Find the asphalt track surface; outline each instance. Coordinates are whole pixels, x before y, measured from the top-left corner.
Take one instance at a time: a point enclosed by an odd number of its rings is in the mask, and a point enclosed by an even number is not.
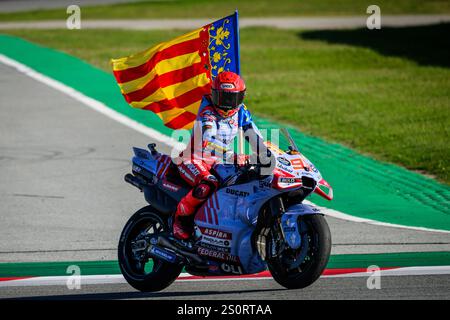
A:
[[[141,194],[123,181],[123,176],[130,170],[131,146],[147,146],[151,139],[88,108],[77,101],[0,63],[0,204],[0,262],[99,260],[116,259],[116,247],[121,229],[131,214],[146,204]],[[0,298],[41,296],[51,298],[69,295],[73,298],[118,299],[136,298],[197,299],[266,299],[405,298],[449,298],[450,275],[383,277],[381,290],[367,290],[366,278],[323,278],[308,289],[289,291],[283,289],[272,280],[177,282],[160,294],[139,294],[126,284],[86,285],[80,290],[69,291],[66,287],[21,287],[0,289]],[[333,238],[332,254],[420,251],[450,251],[450,240],[448,234],[383,227],[328,218]],[[169,152],[169,148],[160,145],[160,151]]]
[[[434,276],[412,276],[382,277],[380,281],[380,289],[367,289],[367,278],[362,277],[350,278],[321,278],[308,288],[297,290],[286,290],[271,279],[242,281],[203,281],[187,282],[177,281],[163,291],[154,293],[144,293],[138,292],[126,284],[103,285],[99,286],[91,285],[81,286],[80,290],[70,290],[63,286],[21,287],[14,287],[0,290],[0,297],[6,299],[12,298],[16,299],[39,300],[80,300],[153,299],[214,300],[272,300],[312,300],[321,299],[325,300],[346,299],[450,299],[450,276],[446,275]]]

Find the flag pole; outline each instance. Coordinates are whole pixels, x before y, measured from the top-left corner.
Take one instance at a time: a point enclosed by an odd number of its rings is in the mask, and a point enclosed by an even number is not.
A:
[[[236,73],[240,75],[240,44],[239,27],[239,23],[238,19],[239,17],[238,10],[236,7],[235,12],[235,23],[236,37],[235,42],[236,46],[237,58],[237,71]]]
[[[238,19],[239,17],[238,10],[236,7],[235,12],[235,25],[236,35],[235,40],[237,56],[237,74],[241,75],[240,74],[240,46],[239,27],[239,23]],[[241,127],[239,127],[238,132],[238,154],[243,155],[244,153],[244,135],[243,131]]]

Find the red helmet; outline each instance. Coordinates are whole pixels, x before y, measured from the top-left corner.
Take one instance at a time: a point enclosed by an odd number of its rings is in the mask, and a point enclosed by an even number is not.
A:
[[[236,113],[239,107],[242,103],[244,99],[246,89],[245,84],[243,80],[240,76],[233,72],[225,71],[217,75],[212,84],[212,101],[218,113],[224,117],[229,117]]]

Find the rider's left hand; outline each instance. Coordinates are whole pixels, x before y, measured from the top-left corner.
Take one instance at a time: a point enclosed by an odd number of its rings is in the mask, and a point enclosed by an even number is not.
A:
[[[249,160],[250,156],[248,155],[241,154],[237,154],[236,156],[235,154],[235,160],[238,166],[241,167],[246,166],[249,162]]]

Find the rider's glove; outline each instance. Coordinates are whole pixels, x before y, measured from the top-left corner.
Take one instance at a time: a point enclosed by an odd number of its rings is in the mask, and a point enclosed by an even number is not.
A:
[[[249,162],[250,155],[239,154],[235,154],[235,158],[234,160],[236,164],[240,167],[246,166]]]

